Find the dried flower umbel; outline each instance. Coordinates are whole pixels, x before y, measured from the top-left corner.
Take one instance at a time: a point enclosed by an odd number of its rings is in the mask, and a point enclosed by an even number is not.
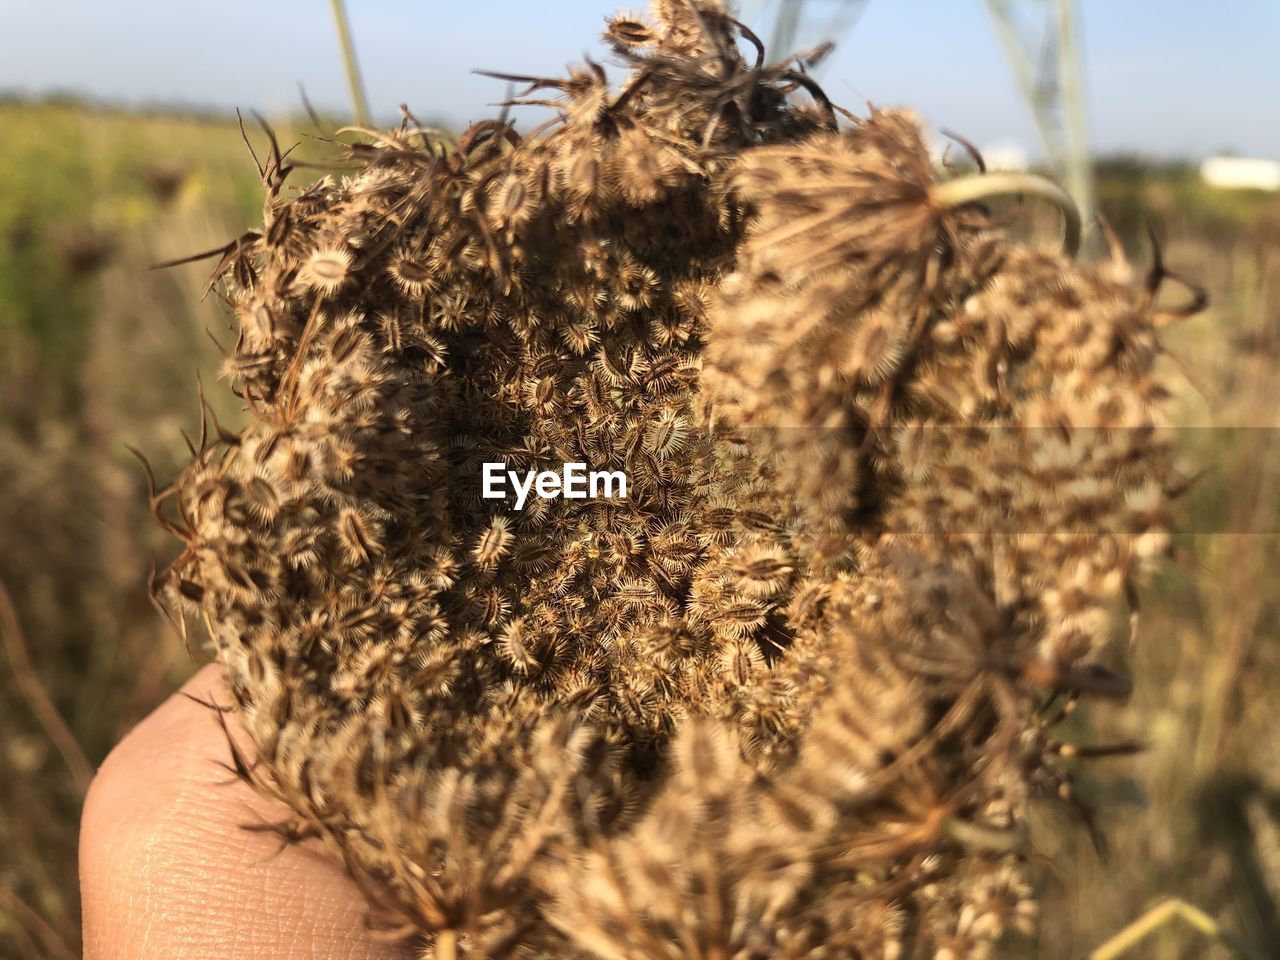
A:
[[[1177,480],[1161,434],[1155,282],[1133,287],[1122,262],[1091,271],[1056,253],[1010,248],[979,202],[1012,186],[1062,201],[1041,183],[940,179],[910,115],[880,110],[860,120],[834,108],[795,60],[768,67],[760,43],[717,2],[658,0],[650,17],[622,15],[605,32],[629,72],[619,88],[594,64],[561,79],[515,77],[556,119],[528,138],[501,119],[475,125],[450,149],[410,122],[349,148],[349,168],[286,199],[287,159],[275,148],[266,161],[264,226],[227,246],[217,272],[241,325],[226,371],[252,416],[245,431],[208,438],[156,508],[185,549],[155,585],[168,606],[203,617],[259,760],[242,775],[295,813],[280,834],[318,837],[344,859],[380,923],[420,942],[425,956],[686,957],[982,957],[1005,931],[1034,925],[1024,817],[1038,795],[1074,801],[1064,758],[1132,748],[1065,748],[1052,731],[1080,694],[1122,695],[1127,682],[1099,665],[1110,608],[1165,545],[1164,502]],[[628,474],[627,501],[532,500],[522,512],[481,497],[481,464],[498,460],[524,472],[579,462]]]

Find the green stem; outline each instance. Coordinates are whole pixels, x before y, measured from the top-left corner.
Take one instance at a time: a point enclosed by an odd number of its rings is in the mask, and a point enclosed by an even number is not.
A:
[[[340,43],[350,95],[357,124],[365,127],[369,126],[369,111],[364,86],[355,51],[345,7],[344,0],[331,0],[331,7]]]

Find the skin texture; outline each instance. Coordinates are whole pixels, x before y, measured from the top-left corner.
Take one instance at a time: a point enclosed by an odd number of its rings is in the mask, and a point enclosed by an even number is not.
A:
[[[413,956],[406,948],[382,943],[365,926],[365,905],[360,893],[337,865],[311,845],[284,848],[273,834],[241,830],[241,824],[281,820],[287,811],[261,798],[216,763],[230,759],[225,738],[212,712],[178,693],[142,722],[109,755],[91,786],[82,817],[80,858],[85,960],[175,960],[246,960],[269,957],[284,960],[399,960]],[[215,665],[202,669],[182,690],[207,702],[229,703]]]

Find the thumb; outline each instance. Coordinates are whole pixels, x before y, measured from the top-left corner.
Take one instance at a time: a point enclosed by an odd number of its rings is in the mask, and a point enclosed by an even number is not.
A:
[[[285,960],[390,960],[412,956],[406,948],[381,943],[364,927],[365,907],[359,892],[337,864],[307,846],[282,847],[274,834],[242,830],[240,824],[280,820],[289,814],[285,808],[261,797],[214,762],[228,757],[225,736],[209,710],[178,693],[149,716],[114,749],[91,784],[82,818],[80,859],[85,960],[195,960],[256,960],[265,956]],[[229,703],[217,665],[203,668],[182,690],[207,702]]]

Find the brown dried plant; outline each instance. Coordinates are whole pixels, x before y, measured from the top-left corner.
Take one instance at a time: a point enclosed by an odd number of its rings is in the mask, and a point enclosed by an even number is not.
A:
[[[264,225],[226,246],[216,272],[241,331],[224,369],[251,415],[244,432],[207,434],[177,483],[155,493],[156,511],[184,548],[155,586],[168,607],[204,620],[258,757],[241,775],[295,811],[282,836],[317,836],[343,859],[382,924],[436,956],[672,957],[983,957],[1007,929],[1029,930],[1036,919],[1026,809],[1042,795],[1072,803],[1070,757],[1134,749],[1065,747],[1053,731],[1081,694],[1123,696],[1128,681],[1102,666],[1111,609],[1166,546],[1164,502],[1178,480],[1161,431],[1155,280],[1137,285],[1122,260],[1091,270],[1060,252],[1011,248],[980,201],[1016,189],[1061,204],[1074,242],[1073,208],[1041,180],[962,177],[936,169],[910,113],[874,110],[862,119],[833,107],[796,59],[769,64],[758,40],[716,1],[658,0],[651,15],[612,19],[605,35],[628,70],[619,88],[593,63],[560,78],[505,77],[555,116],[527,138],[503,117],[475,125],[450,147],[408,118],[396,131],[362,130],[338,173],[288,193],[289,158],[274,143],[263,166]],[[626,501],[532,500],[522,512],[481,498],[480,464],[499,460],[520,471],[576,462],[628,474]]]

